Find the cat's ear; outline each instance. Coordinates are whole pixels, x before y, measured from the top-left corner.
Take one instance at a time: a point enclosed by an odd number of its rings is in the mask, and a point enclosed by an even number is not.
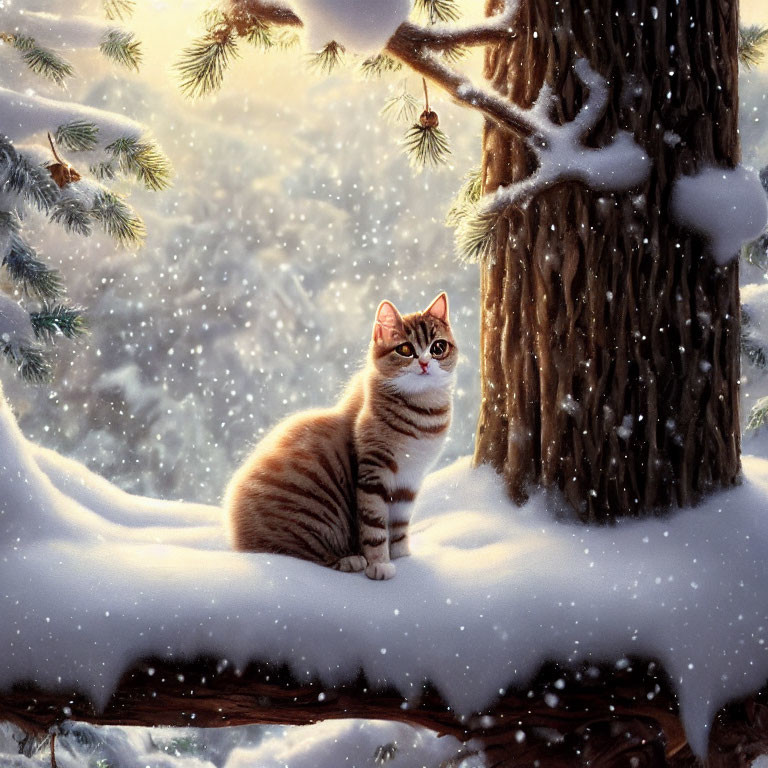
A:
[[[431,304],[423,313],[425,315],[430,315],[448,324],[448,300],[445,292],[441,292]]]
[[[373,338],[374,342],[383,341],[388,343],[405,338],[404,327],[401,315],[396,308],[391,302],[385,300],[381,302],[377,310],[373,334]]]

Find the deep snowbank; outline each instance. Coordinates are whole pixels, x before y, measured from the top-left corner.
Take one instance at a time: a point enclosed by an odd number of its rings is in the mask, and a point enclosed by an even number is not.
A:
[[[27,444],[3,399],[0,403],[0,456],[4,493],[0,501],[0,689],[25,679],[49,689],[81,689],[103,707],[127,664],[147,655],[186,660],[202,653],[220,656],[239,667],[256,658],[289,663],[298,679],[316,677],[330,685],[353,678],[361,665],[372,683],[395,685],[407,698],[417,698],[425,680],[431,680],[460,715],[490,706],[502,685],[523,685],[548,658],[565,662],[616,661],[627,653],[659,657],[678,690],[683,721],[693,748],[703,755],[711,717],[727,700],[760,688],[768,675],[768,460],[746,458],[744,484],[713,496],[704,506],[662,518],[598,529],[555,521],[541,495],[520,509],[511,506],[491,469],[471,470],[466,459],[428,477],[415,513],[414,557],[398,562],[398,576],[386,584],[335,572],[290,558],[227,552],[218,509],[130,497],[74,463]]]

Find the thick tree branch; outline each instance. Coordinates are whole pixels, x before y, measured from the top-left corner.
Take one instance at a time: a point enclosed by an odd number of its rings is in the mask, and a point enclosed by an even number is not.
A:
[[[377,689],[362,677],[348,684],[327,688],[313,682],[297,682],[284,668],[255,664],[240,672],[225,663],[207,659],[181,664],[154,659],[136,664],[123,678],[105,710],[97,711],[83,695],[70,691],[44,691],[22,686],[0,694],[0,720],[11,720],[29,732],[43,733],[68,720],[114,725],[218,727],[258,723],[301,725],[328,719],[356,717],[402,721],[451,735],[484,749],[491,765],[509,767],[544,759],[549,768],[625,766],[629,764],[688,766],[695,765],[678,718],[676,702],[659,665],[636,661],[622,669],[590,666],[574,672],[549,664],[524,691],[506,691],[489,711],[469,718],[458,718],[433,688],[423,691],[419,700],[406,702],[392,689]],[[718,768],[745,765],[743,758],[754,758],[768,748],[768,710],[761,694],[722,710],[713,727],[709,764]]]

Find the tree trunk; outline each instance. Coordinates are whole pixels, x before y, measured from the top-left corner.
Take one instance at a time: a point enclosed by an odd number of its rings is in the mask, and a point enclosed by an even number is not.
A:
[[[602,521],[695,503],[712,490],[735,483],[740,473],[740,436],[738,399],[740,319],[737,260],[718,267],[702,238],[676,225],[668,212],[673,179],[708,164],[731,167],[739,161],[737,75],[737,0],[522,0],[515,39],[486,49],[486,75],[496,89],[524,107],[530,106],[545,81],[558,96],[553,111],[558,121],[572,120],[585,94],[571,64],[581,56],[610,83],[610,103],[587,142],[596,148],[609,141],[619,128],[629,129],[654,163],[647,183],[627,193],[600,193],[568,181],[535,196],[527,205],[506,209],[496,230],[495,248],[483,269],[481,345],[483,394],[474,461],[493,465],[504,474],[512,498],[523,502],[532,483],[560,489],[583,521]],[[488,122],[483,137],[483,180],[486,193],[527,176],[535,165],[526,144]],[[495,10],[500,0],[488,0],[487,12]]]
[[[301,725],[335,718],[369,718],[402,721],[468,742],[467,751],[484,750],[488,766],[506,768],[545,765],[549,768],[579,768],[693,766],[697,764],[686,742],[666,675],[658,664],[635,660],[624,668],[588,666],[576,671],[547,664],[524,691],[506,691],[488,712],[458,719],[432,687],[424,691],[419,701],[405,702],[395,690],[374,688],[362,676],[355,682],[329,689],[312,682],[298,683],[285,669],[256,663],[241,671],[210,658],[182,664],[153,659],[136,664],[123,677],[105,709],[99,712],[82,694],[69,690],[47,691],[19,686],[0,695],[0,721],[9,720],[37,736],[68,720],[112,725],[217,727],[259,723]],[[713,723],[708,763],[711,768],[743,768],[768,750],[768,697],[765,691],[721,710]]]

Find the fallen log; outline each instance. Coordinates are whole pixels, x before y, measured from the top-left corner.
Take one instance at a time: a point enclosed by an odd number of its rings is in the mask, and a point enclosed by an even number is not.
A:
[[[150,658],[134,665],[124,676],[104,710],[97,710],[85,695],[72,691],[42,691],[30,685],[18,685],[0,695],[0,720],[10,720],[29,732],[46,733],[68,720],[110,725],[222,727],[252,724],[304,725],[331,718],[362,718],[400,721],[454,736],[486,752],[488,766],[635,766],[696,766],[678,717],[676,699],[659,664],[634,659],[618,667],[590,666],[575,670],[547,664],[526,690],[502,691],[493,708],[469,717],[459,717],[444,702],[438,690],[427,686],[418,700],[408,701],[392,688],[381,687],[360,675],[355,681],[329,689],[314,681],[298,682],[285,667],[255,663],[240,671],[226,662],[205,657],[185,664]],[[713,725],[708,764],[714,768],[748,767],[754,758],[768,751],[768,697],[765,690],[747,700],[724,707]]]

